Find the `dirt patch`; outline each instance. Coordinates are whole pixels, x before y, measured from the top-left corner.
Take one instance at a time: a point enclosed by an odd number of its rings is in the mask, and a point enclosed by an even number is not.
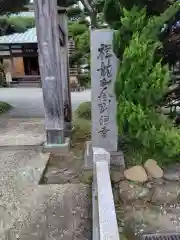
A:
[[[78,118],[74,116],[73,119],[73,129],[71,143],[71,148],[69,154],[65,156],[58,156],[51,154],[45,171],[41,182],[43,184],[59,184],[74,183],[78,183],[91,184],[92,182],[92,170],[88,170],[84,169],[84,150],[85,142],[89,140],[90,138],[91,127],[91,123],[89,120],[83,119]]]
[[[68,155],[64,156],[58,156],[51,154],[45,171],[41,182],[43,184],[59,184],[74,183],[78,183],[91,184],[92,180],[92,170],[88,170],[84,169],[84,164],[83,151],[82,144],[79,144],[75,146],[77,147],[72,148],[70,153]]]

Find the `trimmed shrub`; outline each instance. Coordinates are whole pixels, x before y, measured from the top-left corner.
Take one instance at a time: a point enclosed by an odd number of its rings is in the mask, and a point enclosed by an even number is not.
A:
[[[172,122],[163,115],[157,111],[165,93],[168,91],[168,83],[170,79],[169,71],[167,66],[163,66],[161,60],[157,61],[155,59],[156,50],[162,46],[158,40],[158,34],[166,20],[172,16],[179,9],[179,5],[175,5],[170,8],[162,15],[154,18],[150,18],[145,24],[144,18],[146,17],[145,13],[138,19],[134,23],[134,29],[132,29],[132,38],[129,45],[126,46],[122,57],[122,61],[119,61],[119,67],[115,86],[115,90],[117,101],[117,123],[120,136],[124,137],[131,143],[136,143],[136,149],[138,149],[138,159],[142,162],[147,160],[147,155],[155,158],[161,165],[172,162],[179,158],[180,150],[180,130],[173,127]],[[122,43],[118,41],[115,41],[115,49],[119,48]],[[127,19],[123,24],[127,24],[127,20],[130,14],[127,10]],[[121,38],[117,38],[118,31],[116,34],[116,40]],[[137,158],[135,158],[135,162],[137,165]],[[141,26],[141,31],[139,30],[139,26]]]
[[[91,102],[83,102],[83,104],[82,102],[76,110],[75,113],[77,116],[77,117],[82,118],[88,120],[92,119],[91,118]]]
[[[83,142],[83,143],[88,140],[90,139],[91,135],[91,122],[88,120],[80,118],[76,118],[76,116],[73,120],[73,129],[72,142],[74,143]]]
[[[9,109],[10,111],[11,106],[9,104],[4,102],[0,102],[0,114],[7,112]]]

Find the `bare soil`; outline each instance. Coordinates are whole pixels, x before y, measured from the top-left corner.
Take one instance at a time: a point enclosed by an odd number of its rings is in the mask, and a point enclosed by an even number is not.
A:
[[[74,183],[78,183],[91,184],[92,180],[92,170],[88,170],[84,169],[84,154],[83,156],[84,148],[84,144],[82,143],[77,143],[79,144],[73,145],[69,154],[65,156],[58,156],[51,154],[45,171],[41,182],[43,184],[59,184]]]

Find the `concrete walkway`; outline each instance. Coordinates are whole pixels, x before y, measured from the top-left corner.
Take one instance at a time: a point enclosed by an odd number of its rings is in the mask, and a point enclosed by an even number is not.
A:
[[[40,88],[0,88],[0,101],[4,101],[8,103],[13,106],[13,109],[9,112],[9,116],[12,117],[29,117],[34,118],[38,117],[43,118],[44,116],[44,109],[43,102],[42,89]],[[71,92],[72,109],[75,110],[81,102],[88,101],[90,101],[91,97],[91,90],[87,90],[83,92]]]
[[[41,151],[42,142],[44,141],[44,127],[42,119],[2,119],[0,122],[0,167],[1,171],[0,178],[0,240],[48,240],[52,239],[57,240],[61,239],[64,240],[87,240],[91,239],[91,218],[90,207],[91,201],[89,185],[79,184],[49,185],[39,185],[40,180],[49,158],[49,154],[43,154]]]

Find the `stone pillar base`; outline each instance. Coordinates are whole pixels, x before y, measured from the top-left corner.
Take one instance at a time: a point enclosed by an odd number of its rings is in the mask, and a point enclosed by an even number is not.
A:
[[[70,122],[64,122],[64,136],[68,138],[71,138],[72,134],[72,123]]]
[[[92,169],[93,165],[93,158],[92,143],[91,141],[87,141],[85,144],[84,161],[84,165],[85,169]],[[110,165],[113,166],[113,165],[116,166],[120,166],[125,167],[124,155],[123,154],[121,151],[113,151],[111,152],[110,153]]]
[[[70,147],[70,138],[65,138],[65,142],[62,144],[48,144],[45,142],[43,146],[43,152],[48,152],[58,155],[67,155],[69,153]]]

